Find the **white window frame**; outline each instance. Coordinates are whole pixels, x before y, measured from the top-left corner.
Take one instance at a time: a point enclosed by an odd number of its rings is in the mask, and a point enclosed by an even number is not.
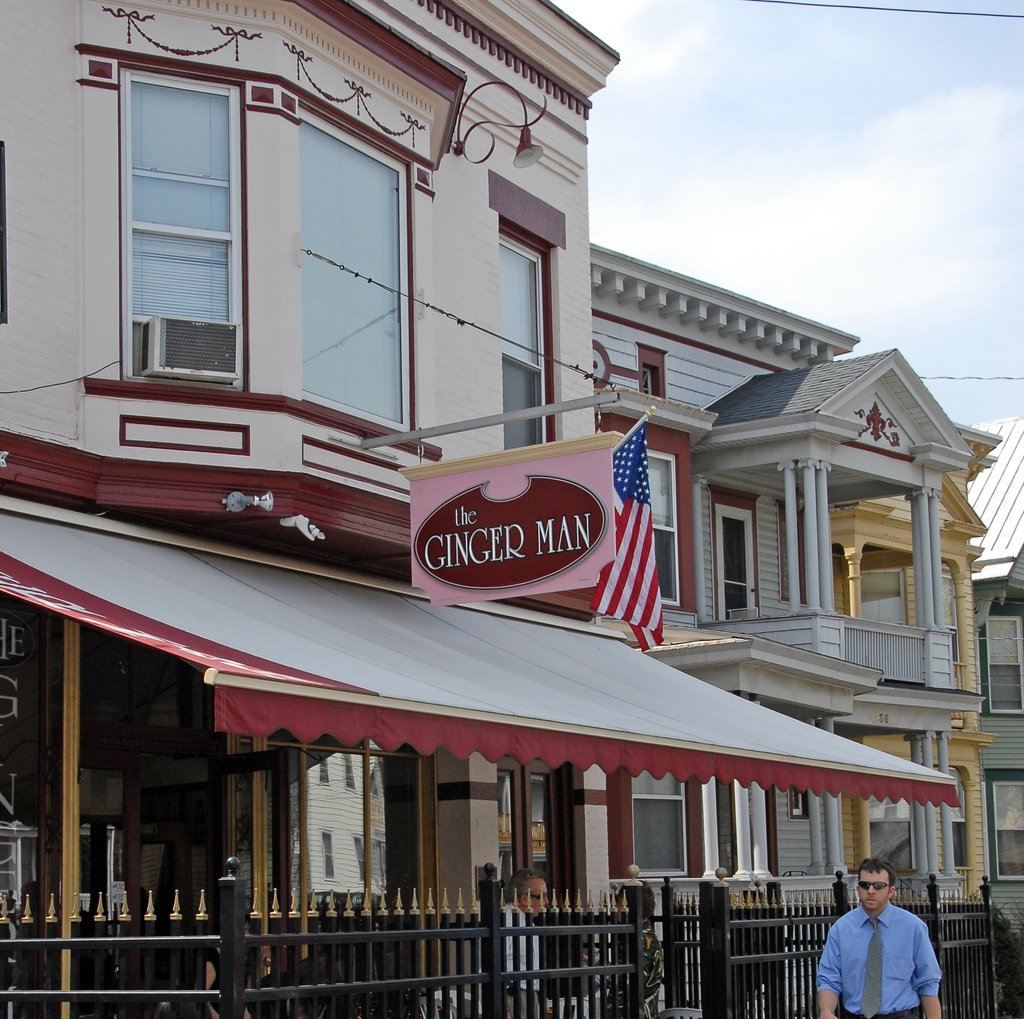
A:
[[[307,114],[302,116],[302,123],[325,134],[344,145],[396,172],[399,178],[397,190],[397,219],[399,231],[399,249],[397,253],[399,280],[397,288],[402,296],[409,294],[409,256],[411,241],[411,228],[408,199],[409,166],[366,144],[332,124]],[[400,296],[397,302],[401,334],[400,347],[400,417],[393,418],[317,394],[307,392],[303,381],[303,398],[320,405],[335,407],[362,419],[389,425],[408,426],[410,417],[410,356],[411,326],[409,311],[409,300]],[[300,326],[299,356],[304,359],[304,334]],[[298,168],[299,187],[302,180],[301,164]],[[350,270],[360,271],[359,265],[350,265]],[[330,259],[332,252],[318,252]],[[369,281],[360,280],[365,286],[374,286]],[[303,249],[308,246],[303,239]],[[311,256],[304,256],[306,262]]]
[[[861,570],[861,617],[873,621],[891,625],[907,625],[908,619],[907,584],[906,571],[901,567],[893,567],[889,568]],[[901,611],[902,618],[898,621],[885,619],[878,619],[873,616],[864,615],[865,601],[863,595],[864,579],[872,575],[877,576],[884,574],[896,575],[899,580]]]
[[[958,615],[956,591],[956,582],[949,567],[943,566],[941,571],[943,599],[941,608],[942,616],[939,622],[952,634],[954,661],[961,661],[959,645]]]
[[[1022,622],[1019,616],[1009,615],[1003,616],[989,615],[986,622],[985,645],[988,674],[988,689],[989,711],[994,714],[1021,714],[1024,710],[1024,642],[1022,636]],[[1020,705],[1012,708],[994,708],[992,701],[992,670],[994,665],[1011,667],[1016,666],[1018,674],[1018,689],[1020,693]],[[1009,624],[1013,631],[1013,635],[1006,637],[993,635],[993,624]],[[993,655],[1009,657],[1011,653],[1016,655],[1016,662],[993,662]],[[1013,641],[1013,651],[1009,652],[1001,647],[1003,641]]]
[[[640,856],[635,843],[635,821],[636,811],[635,806],[638,801],[673,802],[678,804],[679,814],[681,843],[679,850],[681,866],[677,868],[642,868],[642,873],[664,875],[686,874],[688,866],[688,837],[686,803],[686,784],[667,773],[663,778],[654,781],[665,781],[670,779],[677,783],[677,792],[671,794],[665,793],[637,792],[637,779],[631,781],[631,795],[634,821],[632,834],[634,842],[634,857]]]
[[[1001,857],[999,846],[999,833],[1004,830],[1011,831],[1024,831],[1024,817],[1020,828],[1000,828],[999,823],[999,794],[1001,789],[1012,787],[1024,787],[1024,781],[1005,781],[992,783],[993,808],[992,819],[995,836],[994,845],[996,872],[998,880],[1017,882],[1024,881],[1024,872],[1017,874],[1006,874],[1002,872]]]
[[[228,98],[229,204],[229,230],[225,232],[147,224],[144,232],[175,237],[226,241],[228,246],[228,317],[225,321],[237,325],[240,331],[236,339],[236,350],[242,352],[242,240],[240,96],[236,87],[135,71],[125,71],[122,75],[121,131],[122,135],[122,270],[124,362],[131,377],[141,377],[135,370],[135,347],[138,331],[135,327],[149,320],[147,316],[136,317],[133,313],[133,240],[136,230],[133,212],[132,117],[132,85],[138,83],[224,96]],[[239,352],[238,375],[242,376]]]
[[[332,831],[325,829],[321,829],[321,842],[323,854],[324,868],[324,875],[325,881],[333,881],[335,877],[335,865],[333,843],[333,835]]]
[[[882,800],[871,797],[868,801],[868,815],[869,833],[871,824],[905,825],[907,833],[909,865],[912,869],[916,858],[915,845],[915,835],[912,810],[908,801],[902,800],[893,801],[887,798]],[[896,869],[901,869],[898,863]]]
[[[512,239],[504,233],[499,236],[499,280],[501,275],[500,264],[501,248],[505,248],[522,257],[532,264],[536,297],[535,320],[533,327],[537,342],[535,353],[537,361],[536,366],[518,353],[519,347],[506,351],[502,342],[502,381],[503,387],[506,360],[515,360],[520,367],[537,372],[539,401],[535,406],[543,406],[547,381],[545,352],[547,338],[544,331],[545,281],[543,256],[537,251]],[[528,422],[517,422],[516,425],[528,424],[535,429],[537,442],[544,442],[544,426],[542,417]],[[503,400],[503,413],[509,411]],[[506,437],[504,442],[505,448],[510,448]]]
[[[666,588],[664,573],[661,561],[658,562],[659,584],[663,603],[677,606],[680,602],[680,585],[677,484],[675,457],[660,454],[648,450],[649,465],[655,462],[667,464],[669,487],[669,503],[672,520],[671,526],[664,526],[654,522],[653,527],[656,532],[667,533],[671,535],[671,590]],[[653,469],[650,473],[653,479]]]
[[[714,508],[715,526],[715,584],[717,600],[717,614],[719,619],[727,620],[726,606],[724,566],[725,554],[723,524],[724,519],[739,520],[744,523],[746,571],[747,577],[746,604],[744,608],[749,611],[757,609],[757,604],[754,563],[754,515],[752,510],[719,503]]]

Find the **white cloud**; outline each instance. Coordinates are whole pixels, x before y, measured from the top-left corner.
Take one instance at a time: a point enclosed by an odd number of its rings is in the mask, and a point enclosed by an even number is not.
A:
[[[1024,100],[1004,89],[983,87],[933,96],[874,121],[855,133],[782,140],[771,151],[735,149],[708,160],[698,141],[689,155],[677,151],[678,174],[665,174],[658,157],[639,164],[628,191],[620,190],[618,202],[594,202],[595,240],[607,236],[628,240],[628,252],[814,317],[822,317],[842,328],[844,319],[867,301],[880,313],[929,313],[930,309],[979,299],[1006,276],[999,216],[1008,182],[1024,168],[1021,143]]]

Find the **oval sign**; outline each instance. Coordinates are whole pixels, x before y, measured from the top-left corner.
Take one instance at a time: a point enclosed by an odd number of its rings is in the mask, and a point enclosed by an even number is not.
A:
[[[414,538],[413,553],[422,569],[442,583],[470,590],[491,590],[523,586],[551,578],[581,562],[600,543],[607,525],[605,506],[593,492],[574,481],[548,476],[529,476],[526,490],[509,500],[488,499],[482,484],[459,493],[436,508],[422,523]]]

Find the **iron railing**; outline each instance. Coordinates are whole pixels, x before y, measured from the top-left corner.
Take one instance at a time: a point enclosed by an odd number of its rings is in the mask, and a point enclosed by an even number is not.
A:
[[[130,916],[91,916],[87,933],[62,938],[55,910],[20,924],[17,938],[0,949],[0,1019],[330,1019],[634,1019],[641,1014],[644,964],[639,885],[629,883],[597,905],[557,901],[535,915],[506,910],[491,866],[469,906],[408,908],[332,898],[304,915],[271,907],[266,920],[252,910],[236,871],[219,881],[219,934],[211,933],[204,909],[191,924],[174,911],[169,935],[155,935],[156,917],[147,915],[140,934],[129,934]],[[830,892],[785,896],[776,882],[756,891],[735,891],[722,881],[702,881],[697,894],[680,892],[664,881],[659,922],[665,958],[664,1007],[698,1009],[709,1019],[814,1019],[818,960],[832,922],[855,904],[847,878],[839,872]],[[942,892],[934,876],[922,893],[900,891],[897,902],[925,920],[942,968],[941,997],[945,1019],[994,1019],[996,1012],[992,910],[987,880],[974,896]]]
[[[662,913],[666,956],[664,997],[666,1007],[699,1009],[705,1019],[814,1019],[817,967],[832,922],[855,905],[847,879],[838,871],[830,895],[783,896],[781,886],[773,882],[756,891],[733,891],[723,882],[702,882],[698,895],[679,895],[666,880],[662,892]],[[996,1019],[993,927],[990,887],[986,878],[976,895],[943,892],[933,874],[922,893],[897,893],[896,903],[924,919],[942,971],[941,1000],[945,1019]]]
[[[379,903],[330,900],[303,917],[298,910],[270,909],[267,921],[249,908],[248,894],[231,859],[228,876],[219,881],[220,934],[207,933],[208,918],[202,908],[190,933],[179,914],[172,919],[172,935],[154,935],[155,917],[147,916],[142,935],[130,935],[128,913],[90,917],[91,936],[59,937],[60,921],[53,907],[42,918],[23,918],[17,938],[0,949],[0,1003],[12,1019],[409,1019],[536,1019],[550,1014],[562,1019],[583,1015],[615,1018],[639,1015],[643,978],[639,883],[623,888],[617,898],[605,897],[600,904],[554,903],[535,914],[504,909],[493,865],[488,865],[471,908],[384,908]]]

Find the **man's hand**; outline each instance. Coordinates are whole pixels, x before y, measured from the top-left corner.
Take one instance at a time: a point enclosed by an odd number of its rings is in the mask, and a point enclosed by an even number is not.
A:
[[[837,1019],[836,1012],[838,1005],[838,995],[830,989],[823,988],[818,991],[817,1000],[819,1019]]]

